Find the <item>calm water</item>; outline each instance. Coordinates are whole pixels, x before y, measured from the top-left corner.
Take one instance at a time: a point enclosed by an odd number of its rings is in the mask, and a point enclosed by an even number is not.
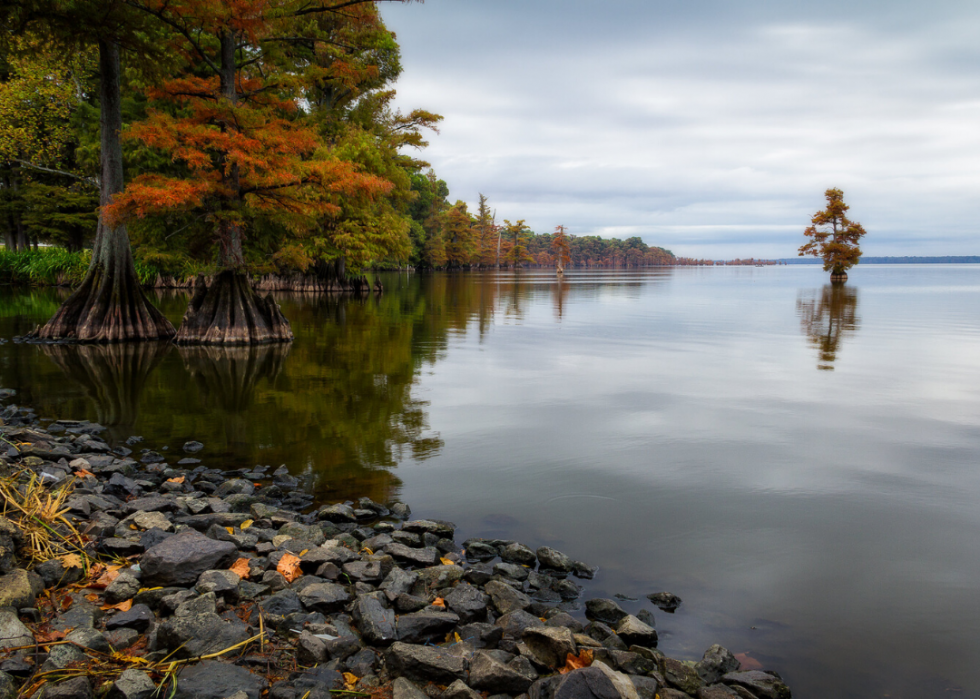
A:
[[[112,440],[140,433],[156,448],[199,438],[208,465],[286,464],[325,501],[365,495],[408,501],[417,516],[451,519],[459,525],[458,535],[513,537],[534,547],[547,543],[601,568],[587,595],[626,594],[643,600],[623,606],[637,611],[650,591],[672,590],[685,601],[674,616],[655,611],[665,652],[694,660],[714,641],[782,672],[799,698],[980,696],[980,266],[868,266],[856,269],[844,290],[832,290],[818,267],[671,269],[571,273],[560,286],[549,273],[387,276],[383,298],[340,301],[310,296],[283,296],[280,301],[298,336],[291,347],[225,350],[162,347],[58,348],[0,345],[0,382],[48,417],[84,417],[111,425]],[[49,290],[27,293],[0,291],[0,337],[21,334],[53,312],[59,295]],[[185,296],[160,295],[159,304],[176,323],[183,313]]]

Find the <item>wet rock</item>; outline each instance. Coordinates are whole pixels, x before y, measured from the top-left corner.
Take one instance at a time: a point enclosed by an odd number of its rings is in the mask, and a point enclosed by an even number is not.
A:
[[[503,577],[514,581],[521,582],[528,579],[528,570],[521,565],[509,563],[499,563],[493,566],[493,571],[494,575]]]
[[[791,699],[791,690],[782,682],[781,678],[769,673],[753,670],[754,671],[732,672],[725,675],[720,679],[724,684],[745,688],[754,694],[760,699]]]
[[[664,673],[664,677],[668,685],[693,696],[704,683],[699,676],[697,671],[692,664],[688,664],[671,658],[665,658],[663,667]]]
[[[336,504],[323,507],[317,512],[317,519],[324,521],[338,523],[352,523],[356,521],[356,517],[352,508],[343,504]]]
[[[17,684],[12,675],[0,670],[0,699],[15,699],[17,693]]]
[[[401,520],[407,520],[411,515],[411,510],[409,506],[403,503],[393,503],[389,508],[392,516]]]
[[[738,670],[740,663],[729,650],[719,645],[715,644],[705,651],[702,660],[694,666],[704,683],[710,685],[720,681],[724,675]]]
[[[396,631],[394,611],[386,608],[381,601],[382,593],[375,593],[359,596],[354,605],[352,614],[365,641],[372,645],[385,646],[400,638],[400,633]]]
[[[160,648],[174,652],[174,658],[195,657],[224,650],[245,641],[249,637],[248,628],[242,623],[237,621],[227,621],[213,612],[191,616],[173,617],[161,623],[157,633],[157,643]]]
[[[595,660],[601,660],[614,669],[629,675],[646,675],[658,669],[657,663],[645,656],[632,652],[604,648],[594,652]]]
[[[560,612],[547,619],[545,623],[547,626],[558,627],[564,627],[570,629],[573,633],[582,633],[584,629],[583,624],[566,612]]]
[[[660,687],[658,680],[652,677],[637,675],[629,675],[630,680],[636,689],[640,699],[656,699],[658,695],[658,691]]]
[[[156,686],[146,673],[136,669],[127,669],[112,683],[105,699],[149,699],[156,691]]]
[[[468,644],[475,648],[487,648],[496,647],[503,637],[503,628],[490,624],[481,622],[477,622],[460,627],[458,632],[463,642]]]
[[[195,531],[187,530],[169,538],[145,552],[141,560],[142,577],[144,585],[149,587],[160,586],[186,586],[193,585],[204,571],[214,569],[225,568],[233,562],[238,555],[236,547],[232,543],[215,541]]]
[[[592,621],[597,621],[614,626],[629,615],[615,601],[605,598],[597,598],[586,601],[586,618]]]
[[[538,561],[534,551],[520,543],[514,542],[500,548],[499,554],[502,560],[509,563],[532,566]]]
[[[697,699],[739,699],[740,695],[735,689],[723,684],[714,684],[709,686],[700,688],[697,695]]]
[[[468,559],[480,561],[487,561],[497,557],[499,551],[493,546],[481,541],[473,540],[468,541],[463,544]]]
[[[185,442],[182,448],[184,452],[189,453],[197,453],[203,450],[204,446],[201,442],[195,441],[189,441]]]
[[[186,617],[209,613],[217,613],[217,601],[214,592],[210,592],[187,600],[180,604],[174,611],[174,616],[181,617]]]
[[[489,653],[477,650],[470,663],[469,681],[472,688],[493,693],[506,693],[516,695],[527,691],[531,685],[537,678],[537,674],[526,662],[522,663],[517,658],[505,664]]]
[[[543,546],[537,549],[536,554],[540,567],[566,573],[572,572],[573,568],[573,561],[566,555],[550,547]]]
[[[592,666],[578,669],[572,671],[562,677],[554,691],[554,699],[639,699],[636,689],[627,676],[612,670],[601,663],[597,663]]]
[[[437,549],[429,547],[419,549],[397,543],[393,543],[385,547],[384,551],[398,561],[406,562],[418,566],[423,566],[428,567],[435,566],[439,561],[440,555]]]
[[[401,615],[397,621],[397,637],[399,641],[410,643],[423,643],[431,641],[442,640],[460,621],[460,617],[452,612],[445,612],[424,610],[418,612]]]
[[[441,538],[443,537],[452,539],[455,531],[455,525],[449,522],[430,520],[416,520],[405,522],[402,526],[402,530],[410,533],[427,534],[433,534]]]
[[[682,601],[679,597],[669,592],[660,592],[647,595],[647,598],[657,607],[666,612],[673,613]]]
[[[576,646],[571,629],[563,627],[556,627],[540,626],[527,628],[523,633],[521,638],[533,655],[535,661],[544,666],[551,667],[560,667],[564,665],[568,654],[576,654]]]
[[[636,617],[631,615],[627,615],[620,621],[616,627],[616,633],[627,645],[637,645],[649,648],[656,648],[658,641],[658,634],[656,630],[641,621]]]
[[[80,580],[84,573],[83,569],[78,566],[71,566],[66,569],[62,561],[55,559],[51,559],[36,566],[33,571],[41,577],[45,587],[56,587],[71,584]],[[0,558],[2,558],[3,553],[3,544],[0,542]],[[0,561],[0,570],[3,569],[2,561]],[[8,573],[11,568],[7,568]]]
[[[445,689],[439,699],[482,699],[482,696],[469,687],[466,683],[461,680],[456,680]]]
[[[425,682],[449,683],[457,679],[464,679],[466,675],[467,662],[464,658],[453,655],[448,649],[430,646],[425,646],[396,642],[389,649],[386,654],[386,664],[390,671],[413,680]]]
[[[66,635],[65,640],[82,647],[102,653],[107,653],[111,651],[110,644],[104,635],[96,630],[91,628],[84,628],[72,631]]]
[[[228,601],[233,604],[237,602],[240,596],[240,588],[241,578],[235,573],[229,570],[208,570],[201,574],[195,587],[196,591],[202,594],[211,593]]]
[[[523,610],[530,606],[531,600],[527,595],[502,582],[492,580],[485,585],[485,592],[490,596],[494,606],[499,613],[504,615],[514,611]]]
[[[537,617],[523,610],[517,610],[503,615],[496,621],[496,625],[502,629],[505,638],[516,640],[521,639],[526,629],[539,626],[544,626],[544,623]]]
[[[301,665],[308,666],[313,666],[326,661],[328,656],[325,642],[308,631],[304,630],[297,639],[296,648],[297,660]]]
[[[248,699],[258,699],[269,684],[265,679],[242,668],[227,663],[206,660],[182,669],[177,677],[177,692],[174,699],[226,699],[240,691],[244,693]]]
[[[385,572],[381,561],[354,561],[344,564],[342,569],[352,580],[374,584],[381,583],[385,577]]]
[[[599,567],[589,565],[579,561],[573,561],[572,566],[572,573],[577,577],[583,579],[593,579]]]

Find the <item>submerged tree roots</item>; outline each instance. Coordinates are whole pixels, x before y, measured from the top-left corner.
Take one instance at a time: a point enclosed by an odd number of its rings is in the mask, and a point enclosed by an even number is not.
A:
[[[178,344],[219,344],[240,345],[290,341],[294,338],[290,325],[271,295],[262,298],[256,294],[245,273],[227,270],[215,276],[209,287],[202,276],[198,277],[194,294],[185,313],[182,323],[175,339]]]

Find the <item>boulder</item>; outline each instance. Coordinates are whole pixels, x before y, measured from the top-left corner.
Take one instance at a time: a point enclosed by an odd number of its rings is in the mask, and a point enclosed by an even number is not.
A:
[[[486,618],[487,609],[491,599],[478,588],[468,583],[459,583],[445,599],[448,608],[459,616],[463,623],[467,623],[477,620]]]
[[[397,621],[397,636],[399,641],[410,643],[424,643],[434,641],[441,641],[460,621],[460,617],[453,612],[443,611],[422,610],[418,612],[401,615]]]
[[[35,641],[34,636],[30,629],[21,622],[15,613],[7,610],[0,610],[0,649],[11,648],[28,645],[33,645]]]
[[[750,671],[726,673],[720,680],[725,684],[743,688],[748,690],[760,699],[791,699],[791,692],[788,686],[784,684],[780,678],[773,674],[760,671],[754,670]]]
[[[501,559],[506,562],[532,566],[538,561],[534,551],[520,543],[514,542],[499,549],[499,554]]]
[[[601,663],[596,663],[591,666],[574,670],[565,675],[560,681],[555,689],[554,699],[639,699],[637,691],[633,684],[626,675],[614,671]]]
[[[113,682],[107,694],[105,699],[149,699],[156,692],[156,686],[145,672],[135,669],[127,669]]]
[[[618,636],[628,645],[637,645],[649,648],[656,648],[658,641],[658,634],[656,630],[641,621],[636,617],[632,615],[627,615],[618,623],[615,630]]]
[[[705,684],[709,685],[719,682],[723,676],[739,669],[740,663],[730,651],[716,643],[704,652],[702,660],[695,665],[696,670]]]
[[[427,695],[419,689],[416,685],[406,678],[402,677],[398,677],[393,681],[392,686],[393,699],[428,699]]]
[[[394,611],[386,608],[382,603],[383,593],[372,593],[372,594],[358,596],[353,608],[352,615],[357,623],[362,636],[367,643],[377,646],[386,646],[401,637],[400,632],[396,631]]]
[[[531,604],[531,599],[525,594],[502,582],[496,580],[492,580],[485,585],[485,592],[490,595],[494,606],[500,614],[504,615],[514,611],[527,609]]]
[[[211,539],[193,530],[186,530],[168,538],[145,552],[141,559],[142,579],[143,584],[148,587],[189,586],[195,584],[202,573],[208,570],[226,568],[238,557],[238,551],[234,544]]]
[[[214,613],[206,613],[191,616],[173,617],[160,624],[157,633],[157,644],[159,648],[174,652],[174,658],[195,657],[221,651],[241,643],[249,638],[248,628],[242,622],[226,620]]]
[[[75,677],[56,684],[47,684],[40,695],[41,699],[91,699],[93,695],[89,680],[85,677]]]
[[[504,693],[516,695],[526,692],[537,677],[536,673],[527,665],[515,664],[513,660],[508,665],[501,662],[489,653],[482,651],[477,651],[470,662],[469,683],[475,689],[492,693]]]
[[[350,593],[343,586],[333,583],[315,583],[305,587],[299,594],[299,599],[304,607],[309,610],[329,614],[343,610],[352,599]]]
[[[564,627],[537,626],[525,629],[521,637],[523,641],[532,654],[535,661],[544,666],[555,668],[563,666],[569,654],[576,655],[576,644],[571,630]]]
[[[615,627],[622,620],[629,614],[624,610],[613,600],[606,598],[591,599],[586,601],[586,618],[592,621],[598,621]]]
[[[12,607],[19,610],[23,608],[34,607],[36,598],[44,589],[44,583],[40,576],[22,569],[15,569],[0,577],[0,607]]]
[[[573,572],[573,561],[566,555],[550,547],[543,546],[537,549],[536,556],[541,568],[549,569],[565,573]]]

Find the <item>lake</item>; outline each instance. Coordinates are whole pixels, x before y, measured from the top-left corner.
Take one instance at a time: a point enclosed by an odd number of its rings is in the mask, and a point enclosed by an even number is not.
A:
[[[223,349],[140,345],[104,348],[0,344],[0,383],[45,417],[86,418],[108,425],[110,441],[142,434],[145,446],[176,452],[190,438],[205,442],[201,458],[214,467],[285,463],[323,502],[362,496],[408,502],[415,516],[455,521],[458,541],[474,536],[514,538],[534,548],[548,544],[601,569],[584,595],[636,597],[624,608],[654,610],[664,652],[696,660],[711,643],[720,643],[747,661],[780,671],[798,697],[980,697],[980,265],[867,265],[853,269],[847,286],[832,289],[819,266],[669,268],[569,272],[560,285],[551,271],[381,275],[387,289],[380,298],[350,299],[282,294],[278,298],[297,335],[291,346]],[[0,338],[23,334],[55,311],[63,291],[0,289]],[[644,595],[666,589],[684,600],[673,615],[654,609]],[[166,292],[153,297],[176,325],[186,305],[186,295]]]

